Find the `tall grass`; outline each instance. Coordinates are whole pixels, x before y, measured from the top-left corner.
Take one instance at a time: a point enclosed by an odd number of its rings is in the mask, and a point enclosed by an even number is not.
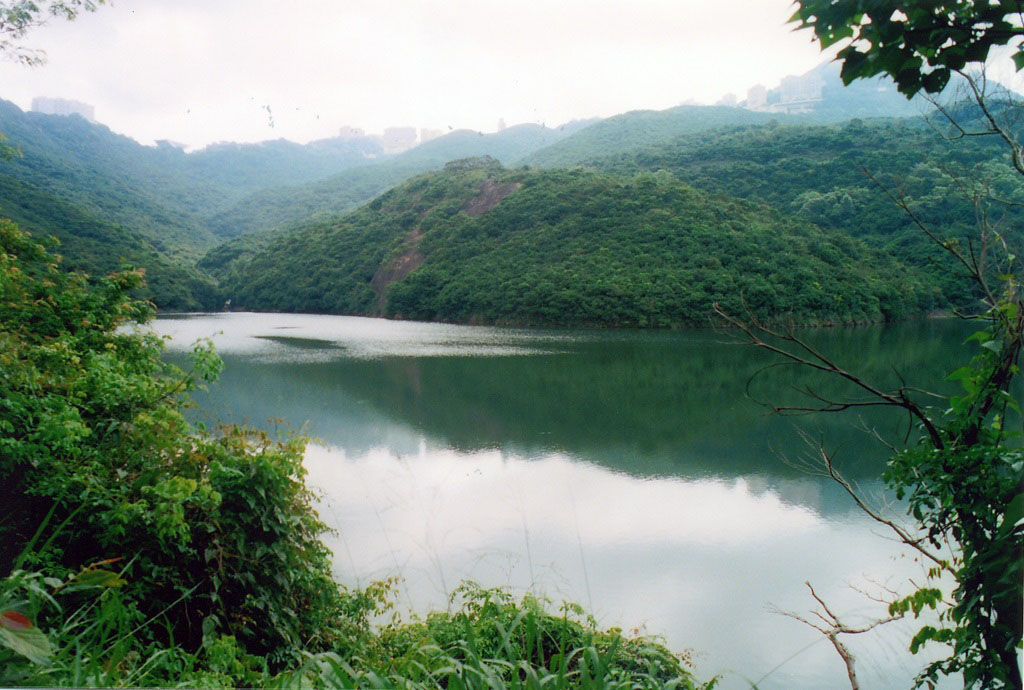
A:
[[[506,591],[464,583],[452,597],[453,611],[432,613],[403,622],[397,615],[379,626],[365,621],[365,628],[332,651],[306,654],[284,671],[271,672],[267,659],[247,653],[232,636],[211,636],[195,654],[173,644],[156,645],[137,633],[143,628],[162,625],[160,616],[144,618],[120,594],[123,579],[103,562],[61,581],[38,572],[15,571],[0,581],[0,684],[7,686],[115,687],[430,688],[460,690],[511,688],[523,690],[621,688],[712,688],[714,681],[698,686],[682,659],[651,637],[627,638],[617,629],[602,630],[578,605],[563,604],[558,614],[547,611],[544,602],[529,595],[517,600]],[[381,612],[391,610],[391,583],[377,583],[367,590]]]

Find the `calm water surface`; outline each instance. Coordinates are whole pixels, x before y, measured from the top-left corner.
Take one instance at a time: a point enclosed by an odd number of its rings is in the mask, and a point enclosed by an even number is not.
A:
[[[808,612],[812,607],[805,580],[854,623],[883,616],[884,610],[856,590],[898,585],[909,576],[921,578],[922,566],[861,514],[837,486],[806,471],[812,440],[824,439],[847,474],[866,494],[879,496],[886,449],[863,429],[894,440],[906,432],[906,420],[893,413],[782,418],[768,415],[754,400],[797,403],[801,386],[840,395],[832,382],[811,380],[804,371],[778,367],[754,376],[770,359],[715,332],[529,331],[326,316],[231,313],[160,318],[154,328],[168,337],[172,357],[180,358],[197,338],[212,337],[226,364],[221,382],[199,399],[201,414],[213,421],[247,421],[264,427],[278,418],[315,439],[305,456],[311,482],[322,492],[321,516],[339,532],[330,541],[339,580],[355,585],[398,574],[400,605],[414,612],[446,607],[450,592],[464,579],[581,602],[606,625],[662,635],[674,650],[691,649],[700,676],[725,675],[723,688],[832,688],[846,685],[843,663],[821,635],[776,611]],[[950,322],[929,322],[890,327],[818,331],[808,336],[847,366],[894,386],[899,377],[934,386],[959,359],[966,326]],[[865,688],[907,687],[924,657],[907,661],[911,624],[848,639]]]

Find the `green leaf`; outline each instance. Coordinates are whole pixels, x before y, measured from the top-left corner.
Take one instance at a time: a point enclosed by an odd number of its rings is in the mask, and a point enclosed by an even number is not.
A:
[[[35,663],[41,665],[47,665],[52,655],[52,651],[48,638],[37,628],[28,623],[29,627],[23,627],[23,623],[20,619],[11,626],[12,617],[22,616],[13,612],[5,612],[0,618],[0,644]]]
[[[953,381],[960,380],[971,377],[976,373],[973,368],[968,366],[964,366],[958,368],[946,376],[946,380]]]
[[[112,571],[104,570],[89,570],[80,573],[73,578],[69,584],[74,586],[83,588],[100,587],[120,587],[127,583],[118,574]]]
[[[1024,521],[1024,493],[1018,493],[1010,502],[1007,506],[1004,515],[1000,531],[1004,533],[1013,531],[1018,524]]]

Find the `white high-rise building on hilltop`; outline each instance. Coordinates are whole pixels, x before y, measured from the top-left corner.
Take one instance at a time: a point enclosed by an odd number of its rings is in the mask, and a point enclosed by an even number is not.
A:
[[[39,97],[33,98],[31,110],[40,113],[66,116],[76,114],[91,122],[95,122],[94,111],[94,106],[74,100],[57,98]]]

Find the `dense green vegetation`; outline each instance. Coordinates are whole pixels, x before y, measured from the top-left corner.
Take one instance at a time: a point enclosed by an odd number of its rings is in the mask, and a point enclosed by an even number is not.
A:
[[[217,204],[223,190],[190,176],[169,163],[181,152],[171,147],[146,148],[127,137],[115,134],[104,126],[90,123],[78,116],[54,116],[23,112],[11,103],[0,101],[0,129],[21,150],[22,154],[0,164],[0,175],[34,187],[96,216],[130,229],[133,233],[150,242],[156,249],[181,259],[213,245],[216,239],[200,225],[199,217],[203,209]],[[0,199],[0,210],[12,204],[12,199],[4,197]]]
[[[0,101],[0,129],[22,152],[0,168],[2,174],[42,188],[76,205],[99,210],[110,220],[131,228],[151,240],[160,249],[205,249],[217,242],[217,234],[206,226],[207,218],[256,190],[281,185],[307,183],[367,162],[367,156],[379,154],[381,147],[369,138],[329,139],[302,145],[282,140],[248,144],[216,144],[191,154],[165,141],[152,148],[76,116],[55,116],[22,111],[10,102]]]
[[[216,378],[221,363],[205,344],[197,344],[188,374],[161,360],[162,340],[137,326],[152,315],[152,307],[126,296],[141,276],[130,273],[97,280],[61,270],[58,260],[7,220],[0,225],[0,490],[5,509],[0,532],[0,684],[9,685],[86,686],[234,686],[493,687],[497,684],[567,687],[693,687],[679,659],[650,639],[626,639],[617,631],[601,631],[576,607],[566,606],[560,615],[546,613],[541,603],[467,585],[457,592],[451,612],[373,626],[370,618],[389,609],[387,582],[354,592],[340,587],[331,579],[328,551],[318,539],[324,530],[303,480],[302,439],[274,440],[263,433],[235,427],[209,431],[191,426],[182,414],[188,392]]]
[[[698,134],[723,127],[762,124],[789,116],[755,112],[734,107],[714,106],[679,106],[661,111],[635,111],[614,116],[597,122],[560,141],[518,160],[522,164],[541,167],[562,167],[576,165],[597,155],[628,151],[653,145],[687,134]]]
[[[614,116],[597,122],[562,140],[521,159],[516,162],[541,167],[562,167],[581,164],[606,155],[621,154],[658,146],[679,137],[717,131],[726,128],[783,124],[821,124],[848,120],[859,117],[911,117],[920,115],[922,108],[918,103],[908,103],[891,83],[878,80],[844,87],[839,76],[839,68],[831,63],[825,63],[802,77],[806,79],[818,79],[823,86],[821,100],[815,103],[812,112],[798,114],[753,111],[731,106],[683,105],[661,111],[635,111]],[[769,103],[777,101],[777,89],[772,89],[768,96]]]
[[[64,268],[102,276],[127,266],[144,269],[149,279],[132,292],[136,297],[151,300],[162,308],[179,311],[212,309],[220,305],[217,289],[212,280],[189,266],[188,262],[176,262],[155,248],[145,239],[121,226],[110,222],[43,190],[10,177],[0,175],[0,198],[6,199],[0,212],[39,238],[54,237],[59,243],[57,250],[65,259]]]
[[[487,155],[505,163],[517,160],[572,134],[588,123],[571,123],[554,129],[528,124],[515,126],[494,134],[487,134],[466,130],[459,130],[420,145],[410,150],[375,163],[348,170],[313,184],[266,189],[254,194],[213,217],[211,227],[224,236],[229,237],[290,225],[313,218],[322,217],[347,211],[419,173],[442,168],[446,162],[458,159]]]
[[[732,199],[708,196],[665,174],[625,178],[582,171],[506,171],[495,165],[464,170],[453,165],[448,170],[419,177],[346,216],[282,237],[252,259],[224,289],[235,305],[251,309],[387,315],[406,318],[486,323],[663,327],[706,324],[714,301],[741,310],[741,298],[758,315],[767,319],[791,318],[805,322],[867,322],[917,314],[937,306],[935,291],[924,285],[913,271],[841,234],[823,231],[805,222]],[[423,265],[406,274],[400,269],[421,261]]]
[[[174,146],[146,147],[81,118],[25,113],[10,103],[0,101],[0,130],[18,147],[15,154],[0,162],[0,217],[9,217],[40,238],[56,236],[67,267],[101,275],[128,265],[146,270],[148,283],[135,294],[154,301],[161,309],[180,310],[209,309],[221,305],[212,280],[194,265],[196,255],[218,243],[217,236],[206,227],[204,216],[255,187],[292,174],[306,180],[329,165],[330,172],[362,158],[360,150],[337,150],[338,142],[316,142],[306,147],[280,142],[249,146],[225,145],[188,155]]]
[[[250,144],[217,144],[190,154],[167,142],[149,148],[83,118],[26,113],[9,102],[0,101],[0,130],[14,145],[11,156],[0,160],[0,217],[10,217],[41,239],[52,234],[59,239],[66,266],[99,275],[129,264],[147,270],[147,287],[137,292],[164,310],[214,309],[223,304],[205,265],[196,265],[197,257],[229,238],[304,220],[314,215],[346,210],[423,171],[441,167],[449,160],[486,151],[507,160],[517,158],[570,134],[580,123],[556,129],[524,124],[493,135],[458,130],[398,156],[383,156],[379,143],[368,137],[328,139],[301,145],[281,140]]]
[[[222,144],[190,155],[167,143],[147,148],[80,118],[26,113],[0,102],[0,126],[24,153],[0,164],[0,212],[41,238],[53,234],[60,240],[66,266],[99,275],[129,265],[146,269],[148,289],[137,294],[168,310],[220,308],[229,298],[250,307],[493,322],[553,324],[564,306],[568,324],[661,326],[704,322],[700,310],[741,286],[748,296],[763,293],[764,313],[777,308],[802,320],[826,322],[894,318],[932,308],[968,305],[974,298],[942,252],[923,238],[908,218],[862,170],[880,171],[880,181],[900,190],[925,222],[935,221],[951,238],[966,237],[975,213],[947,172],[980,174],[1002,198],[1017,202],[1020,192],[995,141],[971,147],[946,142],[918,120],[851,121],[837,125],[797,124],[811,116],[778,116],[732,108],[685,106],[661,112],[635,112],[593,123],[575,123],[557,129],[525,124],[491,135],[458,130],[396,156],[381,156],[368,139],[334,139],[300,146],[281,141],[252,145]],[[431,228],[450,221],[448,241],[429,231],[417,246],[427,263],[385,290],[368,286],[375,273],[404,251],[400,246],[409,232],[365,231],[387,245],[366,251],[357,230],[347,231],[345,255],[328,265],[305,264],[304,276],[331,274],[324,290],[300,284],[304,296],[279,288],[281,271],[314,256],[328,227],[392,222],[371,209],[339,222],[336,217],[417,174],[442,167],[450,159],[483,154],[547,165],[579,165],[619,176],[666,172],[715,196],[719,215],[743,208],[738,224],[761,229],[783,225],[812,232],[793,215],[835,232],[824,235],[856,255],[864,250],[840,236],[852,235],[876,250],[867,264],[875,271],[887,271],[886,254],[922,271],[906,277],[913,286],[901,303],[874,308],[862,288],[849,305],[779,301],[771,293],[794,291],[800,279],[790,276],[791,286],[776,285],[786,270],[788,243],[779,233],[773,246],[765,230],[758,250],[773,267],[755,270],[777,276],[766,282],[746,271],[743,257],[756,245],[732,246],[735,234],[677,233],[670,250],[644,233],[666,232],[669,220],[651,218],[649,204],[674,214],[682,201],[659,201],[640,183],[605,184],[577,190],[581,176],[547,176],[543,195],[530,183],[496,213],[475,220],[417,206]],[[554,187],[566,184],[565,197],[589,197],[565,218],[554,219],[565,207]],[[543,248],[551,230],[575,238],[552,253]],[[1020,220],[1021,209],[1008,204],[997,209],[1010,227]],[[255,259],[273,242],[290,257]],[[578,232],[572,225],[609,225],[600,235]],[[488,228],[480,244],[463,234],[475,225]],[[610,243],[598,255],[588,246],[597,236]],[[724,200],[728,195],[763,205],[761,210]],[[723,226],[716,220],[696,222],[697,229]],[[627,199],[626,188],[641,194],[639,201]],[[285,179],[304,185],[274,188]],[[282,239],[313,225],[321,229]],[[728,270],[713,264],[727,254]],[[332,169],[343,169],[332,177],[316,180]],[[681,215],[677,225],[696,221]],[[530,253],[546,254],[538,264]]]
[[[973,233],[976,219],[973,193],[988,188],[992,194],[1011,203],[995,205],[991,212],[1007,226],[1006,238],[1017,243],[1024,212],[1018,204],[1024,198],[1016,176],[997,140],[946,141],[922,120],[852,120],[838,125],[789,125],[724,129],[696,136],[679,137],[641,150],[617,154],[592,153],[589,159],[576,161],[595,169],[625,174],[664,170],[702,190],[743,198],[797,215],[826,228],[841,230],[926,271],[930,283],[941,287],[948,300],[963,300],[964,284],[943,251],[925,236],[906,212],[896,204],[879,184],[902,196],[923,222],[942,231],[947,237],[965,239]]]

